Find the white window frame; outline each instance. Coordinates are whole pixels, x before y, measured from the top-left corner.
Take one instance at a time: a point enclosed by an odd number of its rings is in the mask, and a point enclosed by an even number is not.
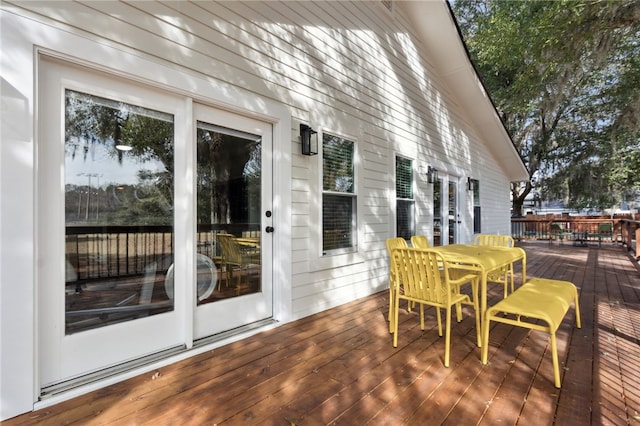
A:
[[[358,230],[359,226],[358,189],[359,189],[358,180],[357,162],[358,154],[358,144],[356,138],[341,134],[339,132],[327,131],[321,131],[319,137],[319,147],[320,154],[319,158],[320,192],[320,252],[322,257],[332,256],[353,253],[357,253],[360,239]],[[324,186],[324,141],[325,135],[329,135],[343,139],[353,144],[353,156],[352,160],[353,164],[353,192],[349,193],[345,192],[331,191],[325,191]],[[324,195],[334,195],[351,198],[353,211],[352,210],[351,224],[353,243],[350,247],[341,248],[329,250],[324,250]]]
[[[416,163],[415,159],[396,153],[394,157],[394,183],[395,205],[395,219],[394,228],[395,230],[394,235],[397,237],[403,237],[398,234],[398,219],[399,211],[398,206],[401,201],[410,202],[411,216],[410,233],[415,235],[417,223],[416,220]],[[397,188],[398,180],[398,170],[397,165],[398,159],[406,160],[411,163],[411,170],[412,172],[410,186],[411,184],[411,198],[403,198],[398,196]]]

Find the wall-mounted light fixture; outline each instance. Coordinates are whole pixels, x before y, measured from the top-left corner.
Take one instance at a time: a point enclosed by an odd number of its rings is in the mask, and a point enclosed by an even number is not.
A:
[[[474,179],[473,179],[470,177],[468,177],[467,182],[467,188],[469,191],[473,191],[474,189]]]
[[[302,154],[310,156],[318,154],[318,150],[317,131],[314,130],[309,126],[305,124],[300,124],[300,133],[302,149]]]
[[[428,166],[427,173],[427,179],[428,183],[435,183],[438,179],[438,170],[430,166]]]

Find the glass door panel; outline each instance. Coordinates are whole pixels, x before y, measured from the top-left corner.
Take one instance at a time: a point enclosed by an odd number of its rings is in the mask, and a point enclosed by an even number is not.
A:
[[[442,180],[438,178],[435,181],[433,185],[434,200],[433,207],[433,242],[434,246],[442,246],[442,211],[443,207],[442,196]]]
[[[208,297],[199,296],[197,303],[202,304],[261,291],[261,247],[260,243],[261,225],[261,160],[262,146],[261,137],[204,122],[197,121],[197,250],[200,264],[210,258],[215,267],[217,278],[215,289],[208,288]],[[202,275],[199,267],[198,274],[199,283]],[[209,277],[205,273],[205,282]]]
[[[272,193],[272,129],[271,124],[202,105],[195,105],[196,170],[196,241],[197,285],[207,289],[205,295],[199,291],[195,302],[194,329],[194,339],[199,339],[249,324],[272,316],[271,250],[273,235],[273,212],[271,207]],[[203,263],[209,265],[202,268]]]
[[[173,143],[174,127],[172,115],[68,89],[65,93],[65,147],[64,151],[65,189],[65,334],[71,334],[173,310],[173,301],[164,289],[165,277],[173,262]]]
[[[457,237],[458,227],[457,227],[459,215],[457,209],[457,185],[455,181],[449,180],[448,185],[448,244],[455,244],[457,241]]]

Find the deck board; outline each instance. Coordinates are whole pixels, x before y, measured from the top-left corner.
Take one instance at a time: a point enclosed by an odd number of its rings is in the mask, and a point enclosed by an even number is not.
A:
[[[438,336],[434,309],[426,308],[426,330],[420,330],[417,312],[401,311],[398,348],[393,348],[387,322],[388,296],[387,290],[350,303],[249,337],[62,403],[3,422],[6,426],[33,424],[172,424],[348,425],[457,424],[593,424],[640,424],[640,269],[621,248],[610,245],[583,248],[523,242],[527,255],[527,275],[573,281],[580,289],[582,328],[577,330],[572,308],[557,332],[562,388],[554,388],[549,339],[545,333],[492,323],[488,366],[480,363],[471,308],[465,305],[463,322],[452,322],[451,368],[443,367],[444,339]],[[490,286],[489,305],[500,299],[500,286]]]

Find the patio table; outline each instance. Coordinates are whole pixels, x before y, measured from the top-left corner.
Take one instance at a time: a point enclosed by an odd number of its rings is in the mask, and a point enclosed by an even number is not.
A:
[[[526,253],[522,248],[516,247],[506,247],[486,246],[463,244],[453,244],[435,247],[432,248],[440,253],[448,264],[449,268],[469,270],[478,272],[480,276],[480,301],[479,299],[480,311],[479,313],[482,325],[487,306],[487,280],[488,274],[519,261],[522,261],[522,283],[526,282]]]

